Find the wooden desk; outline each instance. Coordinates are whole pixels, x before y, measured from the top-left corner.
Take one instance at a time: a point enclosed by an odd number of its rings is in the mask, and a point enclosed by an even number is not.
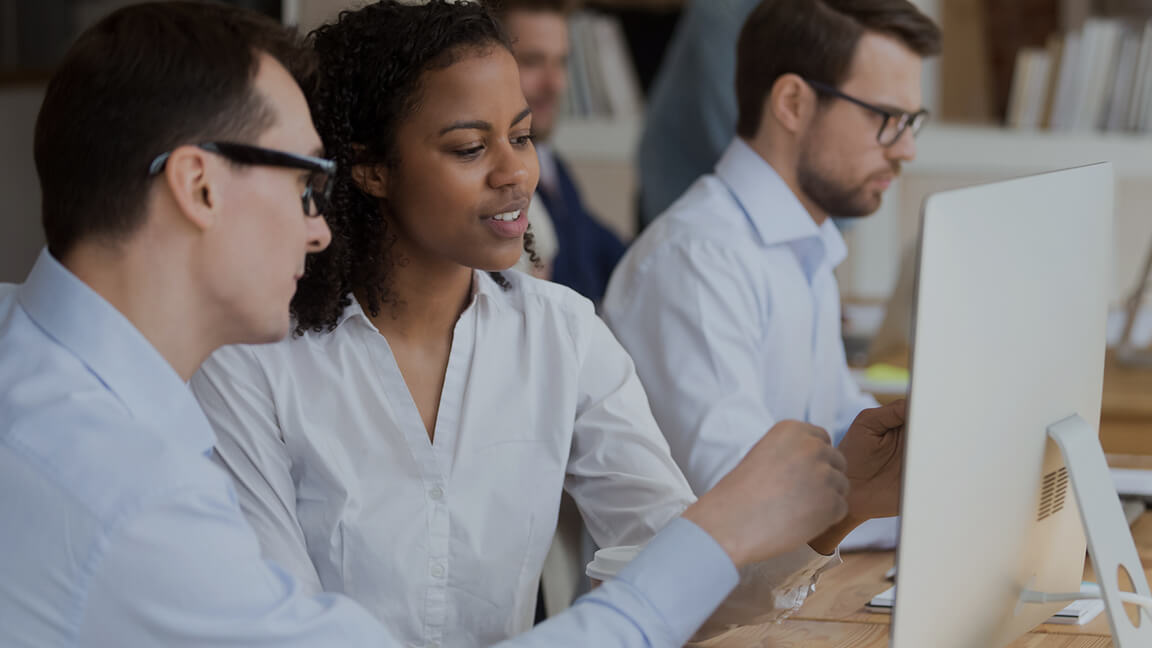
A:
[[[1106,360],[1102,398],[1101,427],[1101,443],[1107,453],[1135,455],[1152,455],[1152,369],[1127,367],[1118,364],[1110,353]]]
[[[893,551],[844,554],[844,564],[825,573],[821,578],[816,590],[794,616],[779,624],[740,628],[724,635],[695,645],[705,648],[883,648],[888,647],[890,615],[869,613],[863,609],[866,602],[890,586],[883,576],[894,560]],[[1011,648],[1102,648],[1112,646],[1107,618],[1102,614],[1084,626],[1043,624],[1011,644]],[[1148,579],[1152,579],[1152,513],[1145,513],[1131,528]],[[1085,580],[1094,580],[1090,565],[1085,568]]]

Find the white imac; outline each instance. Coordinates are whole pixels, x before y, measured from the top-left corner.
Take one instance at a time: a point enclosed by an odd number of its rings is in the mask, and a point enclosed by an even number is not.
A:
[[[1120,564],[1128,570],[1139,594],[1149,595],[1148,586],[1104,461],[1098,438],[1111,266],[1114,181],[1111,165],[1105,163],[931,195],[924,204],[919,248],[913,345],[892,638],[892,648],[996,648],[1007,644],[1050,617],[1068,602],[1023,602],[1025,590],[1060,593],[1080,591],[1087,537],[1116,641],[1123,648],[1152,646],[1152,617],[1143,611],[1139,628],[1132,626],[1120,603],[1116,584]]]

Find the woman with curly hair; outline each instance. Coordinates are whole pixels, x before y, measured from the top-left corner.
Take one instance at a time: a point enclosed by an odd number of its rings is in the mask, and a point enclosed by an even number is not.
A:
[[[531,627],[542,564],[553,537],[562,491],[572,495],[594,540],[602,546],[644,543],[695,500],[653,419],[631,361],[585,299],[569,289],[506,270],[532,245],[524,214],[538,179],[530,117],[508,40],[486,9],[474,3],[431,2],[415,6],[387,0],[342,15],[313,34],[320,70],[312,100],[318,131],[339,168],[327,215],[334,239],[327,252],[311,257],[292,306],[297,335],[278,344],[221,349],[191,383],[218,434],[217,459],[235,478],[240,501],[268,556],[291,571],[310,589],[343,592],[364,605],[411,645],[481,646],[512,636]],[[759,580],[756,614],[772,616],[798,605],[817,571],[832,560],[805,546],[775,561]]]

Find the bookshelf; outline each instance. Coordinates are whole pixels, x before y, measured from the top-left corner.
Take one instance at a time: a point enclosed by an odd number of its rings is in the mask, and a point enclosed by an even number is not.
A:
[[[916,238],[921,203],[928,193],[974,184],[1103,161],[1112,161],[1117,181],[1115,236],[1117,254],[1111,298],[1117,305],[1136,282],[1152,232],[1152,218],[1147,217],[1152,206],[1152,136],[1126,134],[1041,132],[992,127],[932,125],[918,139],[918,159],[906,166],[902,178],[890,188],[881,211],[856,226],[847,236],[852,252],[842,269],[841,281],[846,295],[866,299],[884,299],[894,287],[903,250]],[[1037,244],[1042,244],[1043,232],[1037,232]]]
[[[929,123],[917,141],[917,160],[907,167],[919,173],[942,173],[980,171],[1011,173],[1029,173],[1039,167],[1066,166],[1104,160],[1111,160],[1117,166],[1117,174],[1152,179],[1152,134],[1076,132],[1059,132],[1013,129],[1005,127]],[[627,119],[567,119],[559,124],[554,135],[556,148],[570,157],[586,161],[632,162],[642,127],[641,118]]]
[[[1114,133],[1026,131],[1000,127],[930,124],[917,141],[917,160],[905,166],[903,175],[890,189],[880,212],[859,222],[847,236],[851,252],[840,273],[844,296],[869,301],[884,300],[896,283],[902,251],[915,238],[921,202],[927,193],[979,183],[1102,161],[1112,161],[1117,176],[1116,277],[1112,296],[1117,303],[1136,281],[1152,231],[1152,136]],[[642,120],[569,120],[558,125],[553,144],[570,160],[591,206],[610,226],[628,236],[634,231],[631,219],[636,188],[634,160]]]

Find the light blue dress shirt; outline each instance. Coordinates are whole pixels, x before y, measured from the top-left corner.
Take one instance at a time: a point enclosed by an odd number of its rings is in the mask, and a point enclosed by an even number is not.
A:
[[[43,648],[65,646],[393,646],[398,644],[369,614],[346,598],[330,594],[304,596],[292,576],[261,557],[257,541],[239,509],[230,479],[205,456],[214,445],[213,433],[186,385],[131,323],[44,251],[22,286],[0,285],[0,645]],[[655,537],[646,550],[614,580],[579,601],[571,610],[502,646],[681,646],[736,584],[738,572],[709,534],[680,518]]]
[[[830,219],[818,226],[778,174],[739,137],[731,143],[712,174],[702,177],[634,243],[612,276],[602,314],[634,361],[657,421],[677,461],[697,494],[705,492],[732,469],[773,424],[784,419],[802,420],[827,429],[837,444],[856,415],[876,401],[860,392],[848,371],[841,336],[839,291],[833,270],[846,257],[846,245]]]

